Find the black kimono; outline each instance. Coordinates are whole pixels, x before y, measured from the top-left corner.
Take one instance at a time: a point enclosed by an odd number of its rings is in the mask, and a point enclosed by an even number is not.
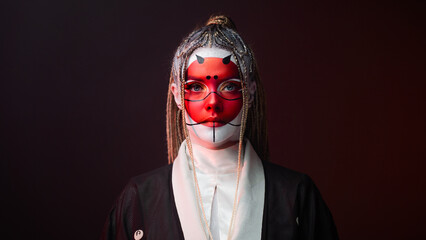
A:
[[[315,239],[324,240],[338,239],[337,231],[330,212],[313,182],[308,176],[274,164],[263,161],[265,181],[265,196],[262,227],[262,239],[280,239],[291,240],[296,239],[311,240]],[[172,187],[172,164],[133,178],[127,185],[116,202],[105,224],[101,239],[133,240],[135,232],[139,229],[143,231],[143,239],[156,239],[160,240],[173,239],[184,239],[174,199]]]

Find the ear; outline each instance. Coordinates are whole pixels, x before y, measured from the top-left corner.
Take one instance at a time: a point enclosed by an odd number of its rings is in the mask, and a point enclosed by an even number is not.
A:
[[[182,109],[181,102],[181,98],[180,89],[177,85],[177,84],[173,82],[174,83],[172,83],[170,88],[172,93],[173,93],[175,102],[177,106],[181,111]]]
[[[252,103],[254,100],[255,95],[257,87],[256,83],[257,82],[253,81],[248,84],[248,91],[250,95],[249,103],[249,107],[251,107]]]

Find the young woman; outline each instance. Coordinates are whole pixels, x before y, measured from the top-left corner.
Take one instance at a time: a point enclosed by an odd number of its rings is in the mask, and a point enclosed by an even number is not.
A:
[[[268,144],[266,134],[265,108],[263,90],[252,52],[235,30],[235,26],[230,19],[224,16],[214,16],[209,19],[206,25],[190,33],[182,42],[175,53],[170,79],[167,107],[167,134],[169,165],[151,172],[132,178],[118,199],[107,220],[101,239],[287,239],[338,239],[336,230],[332,217],[317,188],[308,176],[268,162]]]

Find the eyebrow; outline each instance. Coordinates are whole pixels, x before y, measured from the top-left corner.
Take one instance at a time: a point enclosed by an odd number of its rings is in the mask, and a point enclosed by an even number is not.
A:
[[[242,80],[238,78],[230,78],[228,79],[223,80],[225,81],[229,81],[230,80],[238,82],[242,82]]]

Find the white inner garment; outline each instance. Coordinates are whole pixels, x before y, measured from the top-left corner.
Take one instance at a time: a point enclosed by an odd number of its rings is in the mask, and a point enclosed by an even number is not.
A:
[[[195,144],[193,144],[193,153],[199,185],[206,217],[214,240],[226,240],[228,236],[229,225],[231,220],[236,187],[238,152],[238,144],[219,150],[211,150]],[[247,141],[243,152],[241,173],[236,216],[234,223],[234,230],[231,239],[261,239],[261,233],[265,191],[264,173],[262,163],[249,142]],[[191,162],[185,140],[180,147],[178,156],[174,162],[172,176],[172,184],[178,213],[185,239],[207,239],[208,234],[196,197]]]

